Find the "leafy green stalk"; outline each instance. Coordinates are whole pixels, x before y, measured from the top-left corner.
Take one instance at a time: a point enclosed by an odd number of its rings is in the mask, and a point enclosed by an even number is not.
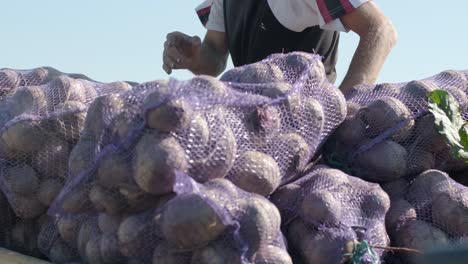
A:
[[[460,106],[453,96],[444,90],[434,90],[429,95],[429,111],[434,115],[435,125],[439,133],[444,137],[445,141],[451,149],[451,151],[455,157],[462,160],[468,164],[468,123],[464,121],[460,113]]]

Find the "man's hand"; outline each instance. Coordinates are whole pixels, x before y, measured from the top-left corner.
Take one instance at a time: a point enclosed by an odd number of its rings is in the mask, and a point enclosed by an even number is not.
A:
[[[200,52],[201,44],[201,40],[198,36],[191,37],[187,35],[180,32],[172,32],[167,35],[166,40],[164,44],[163,61],[163,69],[170,75],[173,69],[191,69],[195,64],[195,59]]]
[[[164,44],[163,63],[163,69],[170,75],[173,69],[187,69],[196,75],[203,74],[215,76],[219,75],[226,68],[227,59],[229,54],[225,38],[225,34],[226,33],[208,30],[202,43],[200,38],[195,36],[191,37],[185,34],[178,32],[174,32],[167,35],[167,39]]]
[[[390,21],[372,1],[370,1],[362,5],[352,12],[342,17],[341,20],[344,26],[360,36],[360,41],[348,71],[339,89],[345,94],[351,91],[352,87],[361,84],[371,84],[375,82],[382,67],[389,53],[396,43],[397,39],[397,33]]]

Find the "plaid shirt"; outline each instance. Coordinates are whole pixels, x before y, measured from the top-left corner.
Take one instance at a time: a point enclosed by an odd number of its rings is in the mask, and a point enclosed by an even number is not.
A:
[[[346,0],[316,0],[319,10],[326,24],[343,16],[352,12],[358,6],[353,4],[354,1]]]
[[[303,5],[307,2],[307,5],[312,7],[316,12],[319,17],[317,24],[326,29],[346,31],[338,20],[343,16],[350,13],[368,0],[315,0],[313,1],[309,0],[294,0],[298,3]],[[223,0],[205,0],[203,3],[196,7],[196,11],[199,18],[203,26],[207,27],[208,22],[210,17],[210,13],[213,5],[215,1],[219,1],[223,2]],[[268,1],[273,11],[275,14],[275,9],[273,7],[277,2],[274,0],[270,0]],[[291,1],[290,4],[293,5],[295,1],[289,0],[275,0],[278,1]],[[328,25],[333,23],[331,22],[336,22],[335,25]],[[300,1],[304,2],[305,3],[300,3]],[[329,27],[327,28],[327,24]]]
[[[212,3],[213,5],[213,0],[206,0],[196,8],[196,11],[199,18],[204,27],[206,25],[208,21],[211,9]]]

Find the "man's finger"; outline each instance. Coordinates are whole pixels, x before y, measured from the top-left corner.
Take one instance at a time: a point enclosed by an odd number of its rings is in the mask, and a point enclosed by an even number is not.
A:
[[[170,75],[172,73],[172,69],[168,66],[165,64],[163,64],[163,68],[166,73]]]
[[[182,33],[178,34],[175,34],[171,36],[168,40],[171,42],[169,43],[178,47],[181,47],[190,43],[190,36],[186,35]]]
[[[171,45],[170,46],[170,41],[168,40],[167,39],[164,43],[164,49],[169,49]]]
[[[173,67],[177,65],[176,64],[174,60],[170,57],[169,56],[165,56],[163,61],[164,63],[165,64],[172,68],[175,68]]]
[[[164,51],[164,55],[167,56],[169,56],[173,58],[179,57],[181,56],[179,50],[175,47],[170,47]]]
[[[186,63],[187,58],[178,51],[178,50],[174,48],[170,48],[165,51],[165,56],[167,56],[171,58],[177,67],[182,67],[182,68],[187,66]]]
[[[181,45],[180,43],[184,41],[181,41],[181,37],[176,34],[174,34],[170,36],[169,35],[165,43],[165,47],[168,48],[173,47],[177,47]]]
[[[166,54],[164,54],[163,59],[163,63],[172,69],[177,65],[174,64],[176,64],[174,59]]]
[[[169,33],[166,35],[166,39],[170,39],[175,37],[177,36],[184,35],[184,34],[178,31],[174,31],[174,32]]]
[[[175,63],[174,62],[173,69],[187,69],[187,67],[186,60],[181,58],[172,58]]]
[[[195,48],[200,46],[202,42],[201,43],[201,39],[197,36],[195,36],[191,38],[191,42],[193,47],[195,47]]]
[[[164,63],[170,67],[172,69],[186,69],[187,67],[186,63],[186,59],[181,58],[183,57],[171,56],[170,54],[166,53],[164,57]]]

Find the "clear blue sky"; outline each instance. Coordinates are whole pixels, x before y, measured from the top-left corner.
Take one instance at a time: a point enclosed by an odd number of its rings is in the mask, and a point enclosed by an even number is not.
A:
[[[194,12],[194,8],[202,0],[175,0],[171,1],[153,0],[84,0],[76,1],[42,0],[0,0],[0,68],[26,69],[45,65],[54,67],[62,71],[83,73],[99,81],[131,80],[139,82],[168,78],[161,68],[163,45],[166,33],[177,30],[190,34],[203,36],[204,30]],[[468,69],[468,1],[448,0],[442,2],[433,0],[395,1],[375,1],[393,22],[399,33],[399,41],[383,68],[378,82],[398,82],[426,77],[447,69]],[[338,69],[339,81],[343,77],[358,42],[357,36],[352,33],[342,34]],[[180,79],[191,78],[191,73],[184,71],[176,71],[173,76]]]

